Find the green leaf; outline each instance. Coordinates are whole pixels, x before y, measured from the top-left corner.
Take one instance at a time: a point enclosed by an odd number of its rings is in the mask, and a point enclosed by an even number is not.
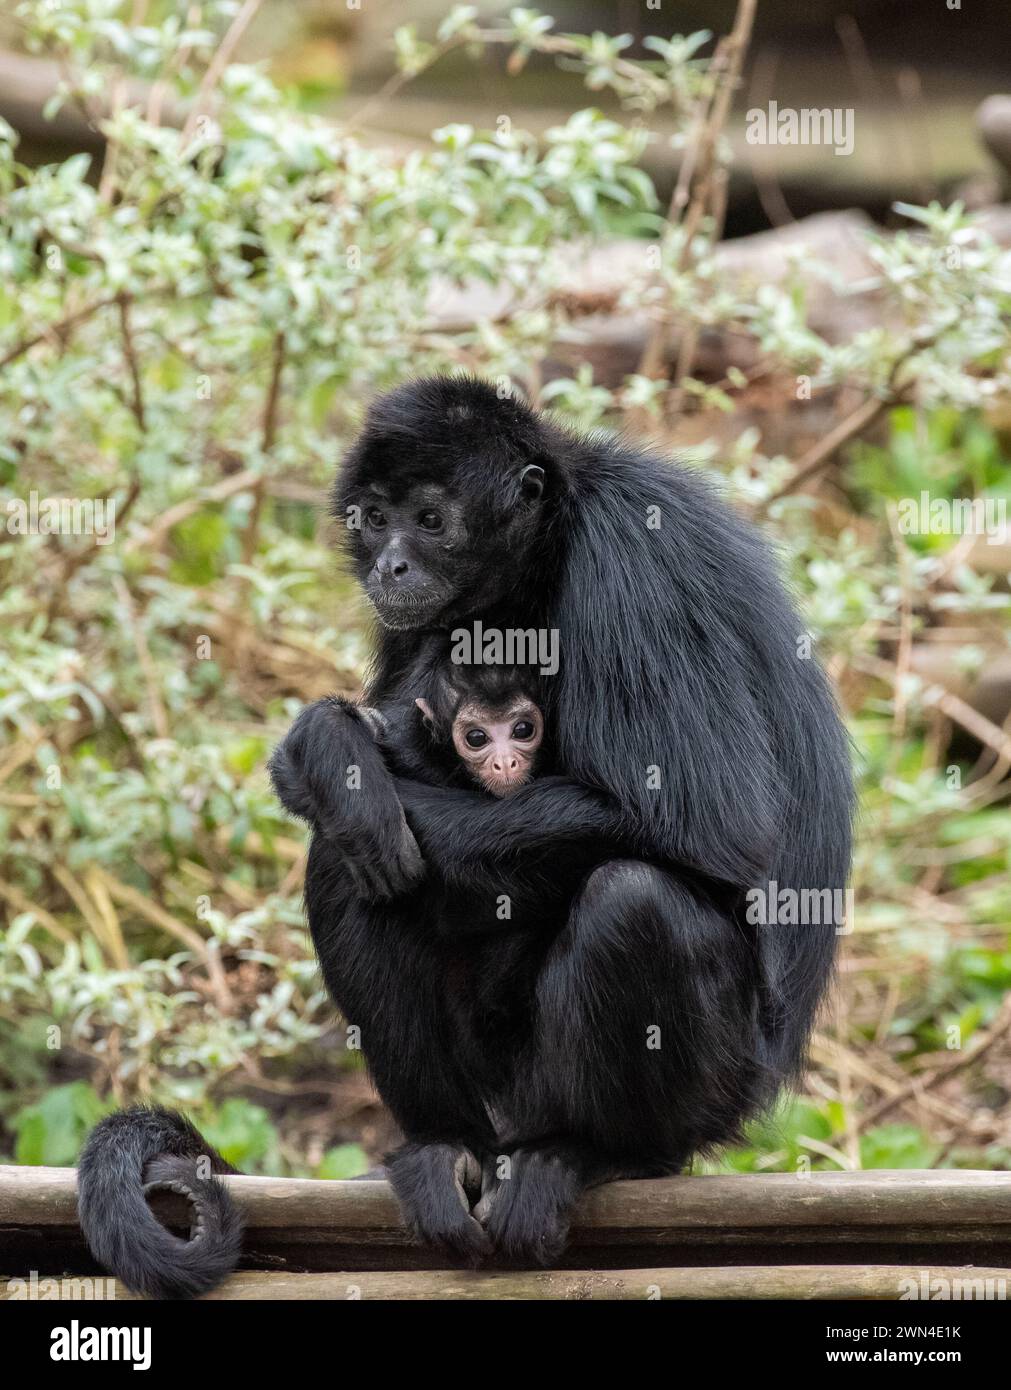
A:
[[[353,1143],[346,1143],[327,1150],[315,1173],[316,1178],[335,1179],[347,1179],[356,1177],[368,1170],[370,1165],[366,1153],[360,1145]]]
[[[245,1171],[255,1171],[277,1145],[277,1132],[266,1109],[240,1097],[233,1097],[224,1101],[214,1115],[203,1124],[203,1131],[208,1139],[229,1163]]]
[[[53,1088],[37,1102],[18,1110],[10,1119],[17,1136],[15,1150],[16,1162],[28,1165],[73,1166],[89,1130],[111,1109],[85,1081],[77,1081]]]
[[[939,1146],[931,1141],[915,1126],[897,1124],[878,1127],[861,1136],[860,1147],[861,1165],[866,1169],[898,1168],[927,1169],[932,1167],[939,1152]]]

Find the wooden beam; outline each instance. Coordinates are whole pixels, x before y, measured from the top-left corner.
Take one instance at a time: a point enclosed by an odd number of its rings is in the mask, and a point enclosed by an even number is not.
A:
[[[866,1265],[1011,1266],[1011,1172],[902,1171],[792,1175],[785,1174],[688,1177],[608,1184],[585,1195],[576,1210],[564,1263],[569,1270],[620,1271],[631,1268]],[[388,1184],[381,1181],[325,1181],[240,1176],[225,1179],[247,1223],[240,1270],[306,1273],[447,1270],[452,1261],[408,1237]],[[15,1271],[98,1273],[77,1224],[75,1170],[0,1165],[0,1224],[6,1268]],[[165,1224],[183,1235],[192,1216],[182,1198],[160,1193],[151,1204]]]
[[[1011,1172],[952,1170],[873,1170],[857,1172],[682,1177],[609,1183],[584,1195],[573,1221],[574,1234],[663,1243],[665,1234],[698,1232],[710,1238],[715,1230],[749,1231],[818,1229],[824,1240],[840,1229],[893,1229],[909,1225],[943,1229],[974,1228],[984,1232],[1011,1226]],[[403,1240],[403,1228],[392,1192],[385,1181],[340,1181],[241,1176],[224,1179],[251,1229],[313,1232]],[[0,1225],[76,1225],[76,1170],[3,1164],[0,1168]]]
[[[600,1271],[475,1272],[438,1270],[336,1273],[245,1272],[234,1275],[205,1299],[209,1301],[372,1300],[642,1300],[799,1299],[892,1300],[921,1297],[943,1288],[948,1298],[962,1301],[1004,1298],[1011,1272],[1002,1268],[962,1266],[794,1266],[741,1266],[722,1268],[653,1268]],[[89,1296],[88,1282],[67,1277],[38,1283],[34,1296],[80,1300]],[[92,1296],[131,1302],[137,1298],[115,1280],[97,1280]],[[0,1278],[0,1299],[24,1296],[18,1284]]]

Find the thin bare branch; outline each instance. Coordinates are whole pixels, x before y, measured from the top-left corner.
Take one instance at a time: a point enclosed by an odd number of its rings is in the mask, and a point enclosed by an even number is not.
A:
[[[205,114],[209,100],[225,69],[229,64],[242,37],[261,6],[262,0],[246,0],[223,38],[204,74],[196,97],[181,132],[181,147],[185,148],[192,138],[201,117]]]

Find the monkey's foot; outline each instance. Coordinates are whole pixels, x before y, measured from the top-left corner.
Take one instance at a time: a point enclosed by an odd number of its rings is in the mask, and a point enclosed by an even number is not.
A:
[[[510,1264],[549,1266],[558,1260],[566,1244],[572,1207],[586,1183],[580,1166],[567,1151],[551,1148],[517,1149],[511,1156],[510,1171],[507,1177],[499,1177],[493,1189],[486,1189],[474,1213],[479,1215],[498,1256]]]
[[[405,1223],[417,1239],[472,1267],[479,1265],[491,1252],[491,1244],[485,1231],[471,1213],[472,1204],[479,1199],[481,1188],[481,1165],[472,1152],[460,1144],[408,1142],[389,1158],[389,1179],[399,1202]]]

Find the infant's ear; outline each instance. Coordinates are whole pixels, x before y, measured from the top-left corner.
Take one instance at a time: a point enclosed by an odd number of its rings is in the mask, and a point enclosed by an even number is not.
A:
[[[428,702],[422,698],[416,698],[415,703],[424,716],[430,723],[434,723],[434,715]]]

